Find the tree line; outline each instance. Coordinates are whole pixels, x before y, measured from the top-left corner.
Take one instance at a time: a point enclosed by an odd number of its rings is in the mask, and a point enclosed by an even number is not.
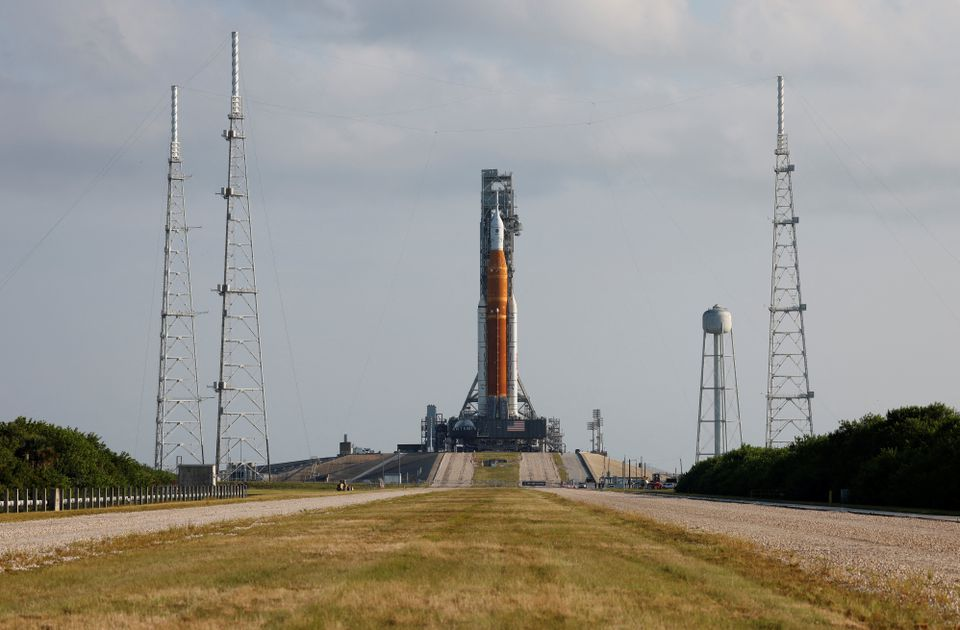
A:
[[[126,452],[117,453],[108,448],[96,434],[81,432],[75,429],[61,427],[42,421],[19,417],[12,421],[0,423],[0,488],[90,487],[159,485],[173,483],[177,477],[169,472],[155,470],[138,462]]]
[[[771,497],[807,501],[839,501],[843,489],[847,501],[855,504],[960,510],[960,413],[945,405],[937,403],[926,406],[910,406],[888,411],[885,415],[869,414],[857,420],[842,422],[837,430],[829,434],[803,438],[784,448],[767,448],[748,446],[697,463],[679,482],[677,492],[735,496]]]

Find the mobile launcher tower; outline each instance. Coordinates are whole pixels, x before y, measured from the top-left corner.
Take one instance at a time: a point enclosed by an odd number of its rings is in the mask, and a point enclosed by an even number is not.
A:
[[[533,451],[554,450],[557,441],[549,434],[559,432],[559,423],[553,421],[549,432],[546,418],[537,415],[519,376],[518,367],[517,303],[514,294],[514,241],[522,226],[515,211],[512,173],[501,173],[495,169],[484,169],[482,173],[480,237],[480,297],[478,305],[478,371],[459,414],[448,422],[448,448],[462,448],[466,450]]]

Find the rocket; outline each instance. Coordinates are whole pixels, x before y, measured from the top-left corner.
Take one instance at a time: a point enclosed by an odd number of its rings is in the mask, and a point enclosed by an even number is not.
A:
[[[517,417],[517,325],[516,302],[509,287],[508,269],[504,252],[504,225],[497,207],[490,212],[489,252],[486,268],[486,295],[481,295],[478,305],[478,412],[483,417],[506,419]]]

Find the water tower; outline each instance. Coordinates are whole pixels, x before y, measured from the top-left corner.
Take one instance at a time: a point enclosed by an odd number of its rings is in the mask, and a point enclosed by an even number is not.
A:
[[[740,409],[732,328],[732,317],[730,311],[718,304],[704,312],[702,318],[703,336],[697,435],[696,461],[723,453],[742,444]],[[728,374],[732,376],[732,388],[728,383]],[[712,345],[708,351],[708,336],[711,337]],[[729,340],[729,355],[725,349]]]

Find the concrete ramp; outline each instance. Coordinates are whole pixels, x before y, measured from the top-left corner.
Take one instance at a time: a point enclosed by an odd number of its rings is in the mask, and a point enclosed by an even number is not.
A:
[[[553,453],[534,453],[522,452],[520,462],[520,476],[521,484],[529,485],[542,483],[547,486],[558,486],[562,483],[555,464]]]
[[[432,487],[468,487],[472,485],[474,466],[472,454],[468,453],[444,453],[434,476]]]
[[[640,477],[642,470],[635,461],[628,465],[624,465],[623,461],[619,459],[613,459],[601,454],[580,451],[579,455],[581,460],[588,470],[593,480],[599,480],[608,476],[617,477]],[[648,467],[647,472],[658,470]]]
[[[576,452],[568,452],[561,455],[562,463],[566,471],[568,480],[577,484],[586,482],[589,475],[580,458]]]

